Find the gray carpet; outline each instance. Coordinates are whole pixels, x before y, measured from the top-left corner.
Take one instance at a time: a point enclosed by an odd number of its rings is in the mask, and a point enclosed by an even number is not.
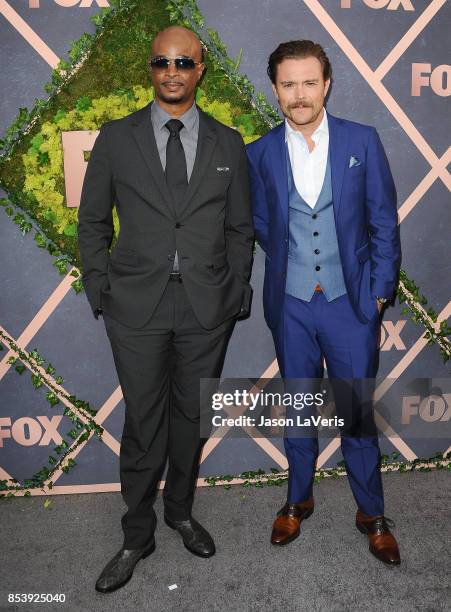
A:
[[[163,524],[161,496],[157,498],[156,509],[159,520],[156,534],[157,548],[154,554],[138,563],[131,581],[117,592],[102,595],[94,590],[94,583],[102,568],[121,546],[120,518],[125,509],[120,493],[54,496],[50,508],[44,508],[44,497],[20,498],[0,504],[1,530],[0,553],[1,561],[0,610],[58,610],[83,611],[112,610],[169,612],[173,610],[234,612],[279,611],[435,611],[451,609],[449,570],[449,516],[450,500],[449,473],[443,470],[426,473],[384,475],[386,515],[395,520],[395,534],[400,545],[402,564],[399,568],[388,568],[369,555],[366,538],[353,525],[355,507],[346,479],[327,479],[315,487],[316,512],[304,523],[300,538],[284,548],[273,548],[269,542],[270,529],[276,511],[284,502],[286,487],[247,490],[237,485],[230,490],[205,488],[198,490],[193,515],[209,529],[216,541],[217,554],[209,559],[198,559],[185,550],[178,535]],[[7,604],[7,595],[11,593],[66,593],[66,604]],[[179,587],[171,592],[168,587],[174,584]]]

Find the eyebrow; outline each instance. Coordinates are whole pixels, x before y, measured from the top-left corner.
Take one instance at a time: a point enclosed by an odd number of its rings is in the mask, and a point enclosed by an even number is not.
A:
[[[314,82],[316,83],[319,82],[319,79],[315,78],[310,78],[312,79],[306,79],[301,83]],[[281,83],[282,85],[291,83],[295,83],[298,81],[290,80],[284,80],[286,81],[281,81]]]

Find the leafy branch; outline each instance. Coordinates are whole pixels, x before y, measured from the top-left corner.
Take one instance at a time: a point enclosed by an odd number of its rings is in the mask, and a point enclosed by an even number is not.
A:
[[[51,71],[51,81],[44,85],[44,89],[50,96],[46,99],[37,98],[31,112],[25,107],[20,107],[18,115],[11,125],[7,128],[4,138],[0,139],[0,162],[10,158],[15,146],[32,128],[46,110],[50,108],[54,97],[75,75],[93,51],[98,40],[103,34],[113,19],[119,15],[125,15],[136,7],[137,0],[110,0],[110,8],[103,8],[95,15],[90,18],[96,27],[96,32],[92,35],[85,33],[77,40],[73,42],[68,52],[70,61],[60,60],[56,68]]]
[[[401,313],[405,315],[411,314],[410,319],[417,325],[421,324],[426,328],[426,332],[423,337],[428,340],[427,345],[437,344],[439,348],[445,363],[451,358],[451,344],[449,337],[451,333],[451,329],[446,320],[441,321],[438,325],[438,315],[432,307],[425,309],[428,301],[424,295],[420,294],[420,290],[413,280],[408,278],[405,271],[401,270],[399,283],[397,289],[397,293],[398,299],[401,304],[405,303],[407,306],[402,309]]]
[[[45,465],[30,478],[24,480],[22,484],[15,478],[9,480],[0,480],[0,491],[7,491],[8,493],[0,493],[0,499],[8,499],[15,496],[16,492],[23,492],[25,497],[31,495],[30,490],[40,488],[44,491],[44,486],[51,490],[54,484],[50,479],[59,468],[66,474],[77,463],[69,456],[94,433],[101,438],[104,429],[93,420],[98,412],[90,408],[89,402],[78,399],[73,395],[69,395],[62,390],[60,386],[63,382],[62,376],[52,377],[57,372],[51,363],[44,369],[45,360],[36,349],[30,352],[23,350],[8,336],[0,329],[0,339],[8,345],[10,350],[16,355],[8,358],[7,363],[13,366],[18,375],[22,375],[27,368],[31,371],[31,381],[35,389],[39,389],[45,385],[49,390],[46,394],[46,399],[52,408],[62,401],[66,406],[63,413],[75,426],[65,434],[74,441],[68,442],[63,438],[61,443],[53,448],[52,454],[48,459],[48,465]],[[0,342],[0,350],[4,350],[4,346]]]
[[[271,129],[280,122],[280,117],[276,109],[267,102],[263,93],[255,93],[253,85],[246,76],[239,73],[239,68],[241,61],[242,49],[235,61],[228,56],[227,48],[222,42],[217,32],[211,28],[204,29],[204,19],[195,0],[169,0],[167,7],[171,21],[175,23],[181,23],[195,32],[208,52],[213,64],[214,68],[222,70],[241,95],[248,99],[262,121]]]
[[[56,244],[52,240],[48,238],[35,219],[22,208],[14,204],[11,195],[9,199],[5,198],[0,198],[0,206],[3,207],[5,212],[19,228],[22,234],[25,235],[34,230],[34,239],[38,247],[47,251],[54,259],[53,265],[58,269],[60,275],[68,274],[68,266],[73,265],[73,259],[68,253],[62,253]],[[70,273],[76,279],[70,284],[78,295],[83,289],[80,271],[74,266]]]
[[[284,470],[272,467],[269,473],[262,469],[247,471],[241,473],[237,475],[230,475],[230,474],[206,477],[205,480],[209,486],[221,486],[225,489],[230,489],[233,482],[247,488],[253,487],[260,488],[275,486],[283,486],[288,480],[288,469]],[[445,454],[438,452],[433,456],[429,458],[417,458],[411,461],[397,461],[401,454],[397,451],[389,455],[381,455],[381,468],[383,472],[392,472],[397,471],[401,473],[416,472],[414,471],[428,472],[434,469],[440,470],[443,469],[451,470],[451,452]],[[321,468],[315,472],[314,481],[317,484],[326,478],[331,478],[335,479],[347,474],[343,460],[337,463],[337,467],[333,468]]]

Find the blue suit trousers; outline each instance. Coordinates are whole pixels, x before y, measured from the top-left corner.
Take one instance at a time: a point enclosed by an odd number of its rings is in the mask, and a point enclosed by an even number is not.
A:
[[[378,364],[378,348],[380,325],[380,315],[374,302],[374,315],[365,325],[357,318],[346,294],[328,302],[321,291],[316,290],[310,302],[285,294],[282,316],[277,327],[272,330],[280,372],[284,379],[320,379],[323,375],[323,356],[326,363],[329,380],[353,380],[355,391],[361,382],[362,387],[376,376]],[[341,448],[351,489],[358,507],[364,514],[373,516],[384,514],[384,504],[380,465],[380,452],[377,434],[360,437],[355,435],[344,435],[341,431]],[[297,503],[308,499],[312,494],[314,472],[319,449],[317,431],[311,431],[306,435],[290,437],[290,430],[285,428],[284,443],[289,466],[288,503]],[[370,412],[369,417],[374,426],[372,406],[362,408]],[[340,416],[340,408],[337,401],[337,416]]]

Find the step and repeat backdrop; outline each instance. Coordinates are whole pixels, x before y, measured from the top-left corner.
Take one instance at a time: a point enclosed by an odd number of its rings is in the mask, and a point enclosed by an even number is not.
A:
[[[105,72],[87,74],[82,66],[69,83],[54,83],[53,94],[60,85],[59,104],[51,108],[56,120],[41,124],[25,147],[20,139],[2,173],[4,206],[0,213],[0,330],[4,334],[0,354],[0,480],[29,478],[73,443],[80,432],[68,413],[71,397],[86,403],[97,412],[94,422],[105,429],[101,438],[93,435],[79,441],[71,457],[76,465],[58,469],[51,477],[54,493],[120,491],[118,458],[125,408],[103,322],[93,317],[84,292],[78,292],[76,264],[58,270],[58,258],[41,244],[47,233],[68,254],[76,241],[76,212],[87,159],[83,152],[90,150],[108,107],[121,116],[147,103],[145,82],[122,82],[119,70],[114,90],[102,91]],[[281,42],[305,37],[323,44],[333,66],[333,84],[327,107],[333,115],[376,126],[385,147],[397,187],[404,270],[437,315],[438,322],[446,321],[451,313],[449,292],[451,199],[449,127],[451,83],[451,8],[445,0],[198,0],[197,7],[206,28],[217,31],[214,39],[227,58],[235,59],[236,74],[246,75],[256,92],[263,92],[269,104],[276,105],[266,73],[267,56]],[[382,453],[408,461],[447,451],[450,444],[451,395],[445,385],[450,373],[437,344],[427,345],[424,326],[413,323],[399,303],[385,310],[381,329],[378,397],[385,400],[392,418],[379,414]],[[36,99],[47,99],[44,87],[60,60],[71,61],[70,47],[83,51],[84,35],[96,33],[96,20],[109,6],[108,0],[0,0],[0,48],[2,56],[0,130],[4,136],[22,108],[33,109]],[[251,283],[254,289],[252,316],[237,324],[229,346],[223,373],[224,378],[270,379],[279,376],[272,340],[262,315],[263,254],[257,244]],[[287,467],[282,439],[223,430],[206,444],[201,462],[199,486],[207,476]],[[105,24],[103,51],[129,62],[126,32],[134,10],[148,11],[152,22],[136,43],[148,55],[155,27],[170,23],[166,1],[137,0],[134,7]],[[228,107],[208,82],[198,100],[220,120],[234,124],[249,141],[265,132],[261,119],[252,120],[252,106],[237,96],[236,109]],[[323,438],[318,468],[334,466],[341,460],[339,438]],[[41,239],[36,237],[36,226],[25,232],[19,205],[32,214],[34,201],[40,202]],[[116,102],[121,86],[136,106]],[[62,103],[75,95],[73,112]],[[82,123],[83,112],[92,113],[92,123]],[[30,352],[34,360],[21,359],[20,350]]]

